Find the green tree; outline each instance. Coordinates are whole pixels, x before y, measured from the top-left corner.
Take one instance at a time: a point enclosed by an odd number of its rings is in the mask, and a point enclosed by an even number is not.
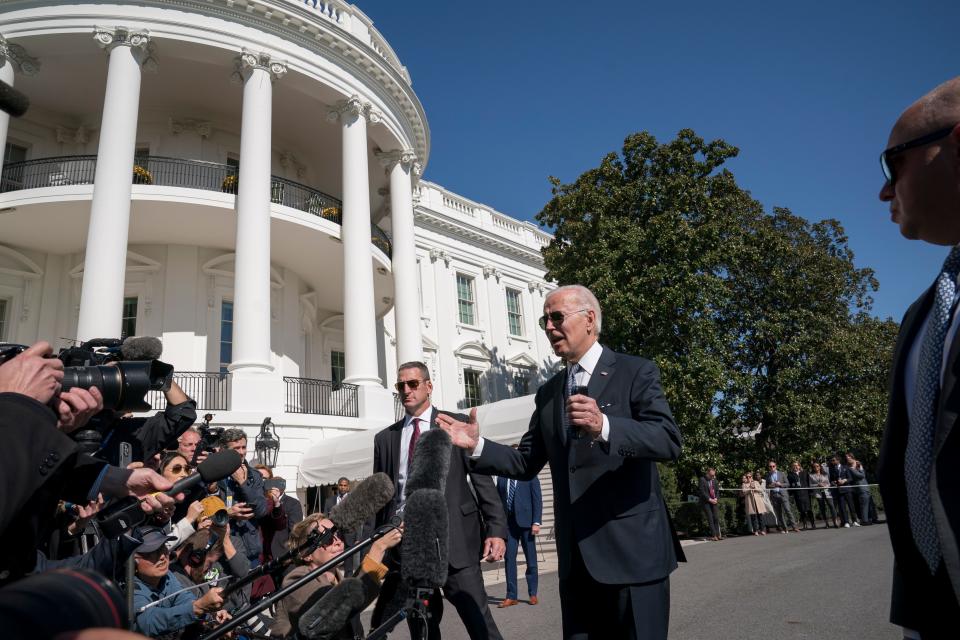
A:
[[[812,224],[782,208],[765,215],[762,205],[741,188],[724,163],[739,151],[722,140],[706,142],[690,130],[682,130],[673,141],[661,144],[646,131],[628,136],[620,153],[611,153],[569,185],[551,177],[553,197],[536,219],[554,230],[554,241],[543,251],[549,277],[561,283],[583,283],[596,293],[604,310],[601,340],[615,349],[650,357],[660,366],[666,394],[685,438],[678,479],[684,491],[705,466],[715,466],[728,484],[737,480],[744,468],[758,464],[767,454],[802,455],[858,442],[874,448],[882,426],[884,383],[895,326],[867,317],[876,283],[871,270],[855,268],[841,225],[832,219]],[[756,438],[738,437],[738,432],[762,426]]]

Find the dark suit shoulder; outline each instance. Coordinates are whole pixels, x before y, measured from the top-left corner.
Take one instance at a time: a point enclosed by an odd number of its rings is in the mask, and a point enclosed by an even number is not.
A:
[[[375,436],[375,440],[381,440],[388,437],[391,432],[396,431],[402,429],[404,423],[404,419],[403,418],[391,425],[380,430]]]

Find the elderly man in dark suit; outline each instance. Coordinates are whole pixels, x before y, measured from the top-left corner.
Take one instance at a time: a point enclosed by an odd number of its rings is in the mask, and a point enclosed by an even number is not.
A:
[[[502,558],[505,550],[506,518],[491,476],[470,473],[467,453],[454,447],[445,486],[449,525],[448,556],[448,578],[443,587],[443,595],[456,609],[472,640],[498,640],[502,638],[490,610],[480,568],[480,560],[496,561]],[[384,524],[403,506],[405,485],[416,443],[421,434],[435,425],[439,412],[431,403],[432,384],[427,367],[422,362],[410,362],[399,366],[397,387],[406,414],[401,420],[376,434],[374,442],[374,473],[384,472],[394,480],[397,489],[395,500],[377,515],[377,526]],[[380,624],[385,605],[389,602],[400,581],[399,559],[393,554],[388,565],[391,569],[384,581],[373,617],[374,627]],[[429,638],[441,639],[439,625],[443,611],[442,599],[436,597],[431,599]]]
[[[712,536],[712,540],[717,541],[721,540],[722,536],[720,528],[719,509],[719,489],[716,478],[716,470],[712,467],[707,469],[706,474],[700,478],[699,485],[699,500],[703,511],[706,517]]]
[[[454,443],[473,452],[474,470],[524,480],[533,479],[548,461],[552,469],[564,637],[570,639],[667,638],[669,614],[669,575],[684,558],[661,493],[656,461],[676,461],[681,449],[681,437],[661,387],[657,365],[647,360],[615,352],[598,344],[602,313],[595,297],[587,288],[575,285],[557,288],[546,297],[541,324],[556,354],[564,359],[567,366],[538,390],[528,432],[524,435],[517,450],[480,438],[475,411],[467,423],[441,415],[437,421],[450,433]]]
[[[530,605],[538,605],[538,575],[537,556],[535,536],[539,535],[542,516],[542,491],[538,477],[526,482],[500,477],[497,482],[497,488],[507,516],[508,530],[507,545],[505,555],[506,597],[497,607],[504,608],[518,604],[517,553],[519,547],[523,549],[526,565],[525,579],[526,578]]]
[[[891,620],[904,628],[904,637],[928,639],[955,637],[960,611],[960,495],[956,474],[960,456],[960,431],[955,427],[960,406],[960,340],[957,333],[957,276],[960,271],[960,88],[960,76],[941,85],[909,107],[895,123],[881,161],[886,181],[880,192],[880,200],[890,203],[891,217],[905,237],[952,248],[936,280],[906,311],[895,347],[888,414],[877,468],[895,558]]]

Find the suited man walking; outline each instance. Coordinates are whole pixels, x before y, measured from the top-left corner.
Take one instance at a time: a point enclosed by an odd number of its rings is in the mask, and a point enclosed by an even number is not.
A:
[[[549,461],[553,478],[562,616],[564,638],[582,640],[631,638],[666,639],[669,619],[669,574],[685,559],[665,506],[655,461],[676,461],[681,449],[681,437],[661,388],[658,367],[648,360],[615,352],[598,344],[602,313],[595,297],[586,287],[574,285],[559,288],[547,295],[540,323],[556,354],[564,359],[567,366],[540,388],[535,397],[535,412],[517,450],[481,438],[474,411],[467,422],[440,415],[438,423],[449,432],[455,444],[472,451],[475,471],[530,481]]]
[[[444,598],[455,607],[472,640],[502,640],[490,610],[480,568],[480,560],[499,561],[505,552],[506,518],[495,486],[490,476],[470,472],[467,453],[453,447],[445,488],[449,525],[448,554],[448,578],[442,589]],[[397,488],[394,501],[378,513],[377,526],[384,524],[401,508],[405,500],[404,490],[417,440],[423,432],[435,426],[439,412],[431,403],[432,384],[427,367],[422,362],[410,362],[400,366],[396,386],[405,410],[405,417],[377,434],[374,440],[374,473],[383,472],[393,479]],[[385,578],[372,619],[374,628],[381,623],[385,605],[389,603],[400,582],[399,558],[394,553],[389,564],[391,570]],[[443,601],[437,596],[431,599],[429,638],[437,640],[441,638],[439,626],[443,611]]]
[[[956,478],[957,463],[960,458],[960,435],[955,428],[960,407],[960,387],[957,383],[960,354],[957,277],[960,269],[960,139],[960,76],[941,85],[909,107],[896,121],[881,159],[885,182],[879,194],[882,201],[889,202],[892,217],[904,237],[952,248],[932,285],[913,303],[904,316],[895,347],[888,413],[878,464],[878,477],[895,559],[890,620],[904,628],[904,637],[928,639],[954,637],[960,613],[960,495]]]
[[[538,568],[535,536],[539,535],[542,516],[542,491],[538,477],[526,482],[500,477],[496,484],[507,516],[508,532],[505,556],[507,593],[505,598],[497,607],[504,608],[518,604],[517,552],[519,546],[523,550],[526,566],[525,576],[527,584],[530,605],[538,605]]]

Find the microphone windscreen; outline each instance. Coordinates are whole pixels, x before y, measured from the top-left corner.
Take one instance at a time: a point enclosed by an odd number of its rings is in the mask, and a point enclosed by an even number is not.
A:
[[[0,81],[0,110],[5,112],[14,117],[19,117],[23,115],[29,107],[29,100],[26,95],[4,82]]]
[[[147,336],[142,337],[129,337],[125,339],[121,346],[121,354],[124,361],[132,361],[155,360],[160,358],[163,349],[161,340],[155,337]]]
[[[446,480],[449,471],[452,448],[452,442],[450,436],[443,430],[439,428],[432,428],[418,438],[410,466],[410,471],[404,486],[404,495],[409,496],[420,489],[432,489],[444,493]]]
[[[336,638],[342,628],[347,625],[351,617],[361,612],[368,602],[366,589],[361,579],[348,577],[339,584],[328,590],[300,616],[298,626],[301,636],[310,640],[324,640]],[[310,605],[309,600],[305,606]]]
[[[393,499],[395,492],[395,487],[393,482],[387,474],[381,472],[373,475],[362,481],[342,499],[340,503],[333,507],[327,516],[336,526],[340,530],[351,532],[357,530]]]
[[[221,480],[230,475],[239,468],[244,459],[235,451],[231,449],[225,449],[211,454],[198,465],[197,471],[201,478],[205,483],[209,483]]]
[[[434,489],[421,489],[409,495],[406,500],[404,511],[404,532],[401,544],[401,572],[403,580],[412,587],[435,588],[442,586],[446,582],[448,569],[448,538],[449,528],[447,502],[444,494]]]

